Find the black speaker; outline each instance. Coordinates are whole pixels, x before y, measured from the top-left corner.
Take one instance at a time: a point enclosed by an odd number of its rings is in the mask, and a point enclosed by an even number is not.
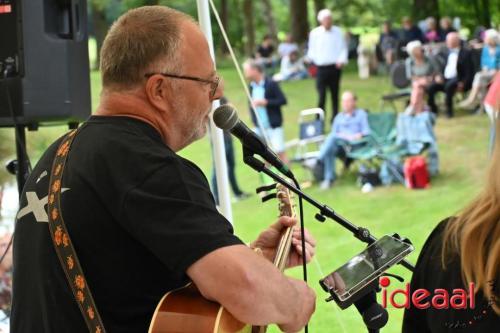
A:
[[[36,128],[40,125],[58,123],[77,123],[86,119],[91,113],[90,78],[89,71],[87,21],[87,9],[85,0],[0,0],[0,127],[8,127],[16,125],[25,125]]]

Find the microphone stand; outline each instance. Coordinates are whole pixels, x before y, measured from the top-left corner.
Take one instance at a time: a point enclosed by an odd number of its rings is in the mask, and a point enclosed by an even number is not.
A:
[[[258,172],[262,172],[270,177],[275,181],[283,185],[300,197],[302,198],[320,211],[314,217],[320,222],[324,222],[328,218],[336,222],[351,232],[355,238],[369,245],[378,240],[370,234],[370,232],[367,228],[359,227],[353,224],[343,217],[339,215],[330,207],[320,203],[302,191],[268,168],[265,163],[253,156],[253,152],[243,145],[243,162]],[[399,264],[406,268],[413,273],[414,266],[406,260],[402,260]]]

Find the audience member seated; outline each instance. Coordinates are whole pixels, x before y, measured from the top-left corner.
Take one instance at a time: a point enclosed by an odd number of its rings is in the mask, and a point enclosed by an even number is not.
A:
[[[263,40],[259,46],[258,47],[255,58],[257,62],[261,64],[266,68],[273,68],[275,63],[273,56],[274,52],[274,48],[272,36],[270,35],[265,35]]]
[[[382,61],[386,64],[390,66],[395,61],[397,53],[397,49],[399,40],[399,38],[396,32],[392,30],[390,21],[387,21],[383,23],[378,46],[382,55]]]
[[[407,156],[418,155],[425,152],[427,163],[427,167],[430,175],[436,175],[439,171],[439,161],[438,148],[433,126],[435,122],[435,115],[428,111],[411,112],[408,108],[406,111],[398,116],[396,127],[397,129],[396,145],[393,151],[387,155],[393,155],[389,161],[384,161],[381,166],[380,173],[380,179],[384,185],[389,185],[395,180],[393,175],[389,170],[388,162],[392,164],[392,168],[401,172],[403,169],[404,158]]]
[[[500,235],[498,203],[500,199],[500,138],[498,136],[489,166],[488,179],[479,195],[471,202],[455,217],[448,218],[437,225],[424,244],[417,261],[409,288],[412,292],[418,290],[428,290],[432,294],[419,297],[419,304],[426,304],[433,295],[457,295],[457,290],[468,290],[472,282],[474,286],[473,299],[468,297],[465,301],[450,300],[456,305],[463,305],[462,309],[452,306],[431,307],[409,306],[405,310],[402,328],[402,333],[414,333],[461,332],[476,333],[497,332],[500,325]],[[442,298],[435,296],[436,304],[443,305]],[[497,130],[500,130],[499,124],[497,120]]]
[[[406,76],[412,83],[412,88],[409,108],[411,113],[418,113],[424,111],[424,95],[425,91],[432,82],[435,75],[439,74],[440,70],[439,65],[433,57],[429,57],[424,54],[422,43],[417,40],[409,43],[406,47],[409,58],[407,58],[405,62],[406,68]]]
[[[459,104],[460,107],[468,109],[472,109],[476,108],[486,94],[488,85],[500,68],[500,54],[499,35],[497,31],[493,29],[490,29],[485,32],[484,45],[481,54],[481,70],[475,74],[471,91],[467,99],[466,99]]]
[[[358,140],[370,133],[367,114],[364,110],[357,108],[356,103],[356,96],[351,91],[347,91],[342,94],[341,100],[342,106],[342,112],[335,117],[331,131],[321,146],[319,154],[316,160],[311,161],[306,164],[313,169],[319,164],[323,164],[324,173],[320,188],[324,190],[331,188],[336,178],[335,163],[336,157],[345,156],[345,147],[349,145],[355,145]]]
[[[402,22],[402,34],[401,38],[403,45],[407,45],[410,42],[416,40],[420,40],[418,41],[424,42],[424,37],[422,31],[417,26],[413,24],[412,20],[408,17],[403,17]]]
[[[281,68],[279,73],[273,76],[274,81],[280,81],[297,80],[304,79],[308,77],[308,73],[304,63],[303,59],[299,57],[298,51],[292,51],[289,55],[284,57],[281,61]]]
[[[446,40],[446,36],[451,32],[456,32],[456,28],[455,30],[452,25],[452,21],[450,17],[442,17],[440,20],[440,39],[441,41],[445,41]]]
[[[428,28],[425,34],[425,39],[427,43],[435,43],[443,41],[441,38],[442,37],[438,28],[436,19],[432,17],[430,17],[426,19],[427,28]]]
[[[294,42],[291,34],[287,34],[284,41],[279,44],[278,49],[278,54],[281,59],[285,57],[290,55],[293,51],[298,51],[299,49],[298,45]]]
[[[471,52],[465,48],[461,46],[461,41],[457,32],[449,32],[446,38],[446,51],[441,55],[445,60],[445,65],[444,70],[441,74],[436,76],[434,82],[428,87],[428,103],[432,110],[436,115],[439,111],[435,102],[435,97],[438,91],[444,91],[446,95],[446,113],[449,118],[453,117],[453,98],[457,90],[464,92],[468,91],[471,87],[474,74],[474,69],[472,59]]]

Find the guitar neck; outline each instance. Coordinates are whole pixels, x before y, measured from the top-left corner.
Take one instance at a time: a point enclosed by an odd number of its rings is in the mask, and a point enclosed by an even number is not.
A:
[[[279,244],[274,261],[275,266],[282,272],[285,270],[289,257],[290,251],[291,251],[293,231],[293,227],[288,227],[284,231]],[[284,216],[295,217],[295,214],[292,201],[291,195],[288,189],[282,186],[278,186],[278,197],[280,201],[280,216]]]

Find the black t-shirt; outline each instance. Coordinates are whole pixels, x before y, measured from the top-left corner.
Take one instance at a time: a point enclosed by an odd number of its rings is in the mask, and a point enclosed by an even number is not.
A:
[[[257,52],[259,53],[261,57],[266,58],[267,58],[271,57],[274,51],[274,49],[273,45],[270,45],[266,47],[262,45],[261,44],[258,48]]]
[[[432,306],[424,310],[418,309],[412,305],[405,311],[403,323],[403,333],[475,333],[498,332],[500,325],[500,316],[496,315],[481,291],[475,295],[475,309],[465,309],[433,309]],[[411,291],[421,288],[425,288],[433,295],[435,290],[439,288],[446,289],[450,297],[453,295],[453,289],[464,289],[468,292],[469,288],[463,285],[460,261],[457,256],[449,262],[446,270],[442,270],[441,259],[441,254],[444,230],[447,223],[452,223],[450,218],[440,223],[431,234],[424,245],[417,262],[410,286]],[[431,300],[423,299],[420,304]]]
[[[74,141],[63,176],[61,207],[63,216],[107,332],[147,332],[152,315],[158,302],[167,291],[183,286],[189,281],[186,271],[189,266],[208,253],[218,248],[242,243],[233,233],[231,225],[217,210],[206,179],[200,169],[189,161],[177,155],[163,143],[157,131],[146,123],[128,117],[100,117],[92,116],[81,128]],[[14,273],[11,327],[13,333],[87,332],[86,326],[56,255],[48,229],[46,207],[50,173],[54,154],[61,140],[57,140],[45,153],[33,171],[25,187],[20,204],[14,242]]]

